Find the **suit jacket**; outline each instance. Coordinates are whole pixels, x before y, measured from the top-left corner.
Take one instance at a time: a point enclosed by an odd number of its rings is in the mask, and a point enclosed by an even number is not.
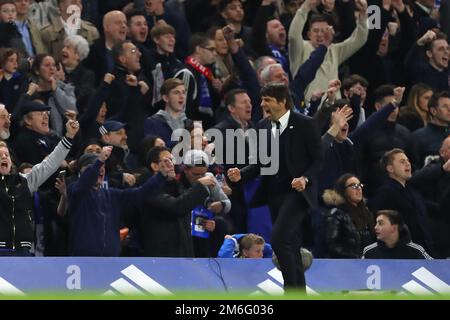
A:
[[[320,171],[323,159],[323,154],[319,131],[314,121],[309,117],[291,111],[286,129],[282,133],[286,136],[286,146],[279,146],[280,153],[284,149],[287,168],[292,179],[304,176],[308,178],[309,182],[305,190],[299,194],[303,195],[310,207],[315,207],[317,203],[317,176]],[[268,195],[270,195],[269,176],[264,175],[260,185],[256,191],[251,202],[251,207],[258,207],[267,203]],[[260,174],[261,163],[247,166],[241,170],[242,181],[244,182],[257,176]],[[271,136],[271,122],[267,120],[262,122],[260,128],[267,130],[267,134]],[[280,163],[279,165],[285,165]]]
[[[28,19],[28,24],[30,35],[31,35],[32,43],[34,47],[36,55],[40,54],[47,53],[47,51],[43,41],[41,35],[40,31],[38,27],[33,21],[29,20]]]
[[[94,42],[90,47],[89,55],[86,59],[81,62],[87,68],[94,72],[96,77],[95,82],[97,85],[100,84],[106,72],[111,72],[112,70],[108,69],[108,66],[106,58],[106,53],[107,51],[105,43],[105,38],[102,37],[94,41]]]
[[[49,25],[41,29],[41,34],[42,40],[46,48],[46,51],[54,57],[56,61],[61,61],[61,52],[63,45],[64,40],[67,36],[62,22],[60,18],[56,18],[51,26]],[[95,40],[99,38],[99,33],[95,26],[92,23],[82,20],[81,19],[80,28],[76,33],[88,41],[89,45],[92,45]]]

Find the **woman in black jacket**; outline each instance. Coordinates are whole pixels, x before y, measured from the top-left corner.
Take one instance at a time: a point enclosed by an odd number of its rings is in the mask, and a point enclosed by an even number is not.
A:
[[[335,190],[326,189],[323,195],[324,203],[331,208],[326,216],[325,225],[325,241],[328,257],[333,258],[360,258],[362,254],[362,249],[366,246],[374,241],[374,221],[372,213],[368,210],[363,197],[363,185],[355,175],[347,173],[339,178],[336,183]]]

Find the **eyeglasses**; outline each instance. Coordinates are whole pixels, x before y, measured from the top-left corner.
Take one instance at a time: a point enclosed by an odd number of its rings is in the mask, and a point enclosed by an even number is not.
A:
[[[345,188],[360,189],[361,189],[365,186],[361,183],[352,183],[352,184],[345,186]]]
[[[50,111],[33,111],[34,114],[39,116],[43,116],[45,115],[49,116],[50,115]]]
[[[210,51],[211,52],[215,52],[216,50],[216,48],[214,47],[202,47],[202,48]]]
[[[131,52],[129,53],[136,54],[137,52],[137,48],[133,48],[129,50]]]
[[[11,114],[2,114],[4,115],[0,115],[0,120],[12,119],[11,118]]]

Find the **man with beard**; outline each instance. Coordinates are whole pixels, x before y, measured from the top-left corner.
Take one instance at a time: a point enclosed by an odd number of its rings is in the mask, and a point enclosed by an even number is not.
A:
[[[127,135],[125,127],[125,124],[118,121],[105,121],[103,125],[98,129],[101,134],[101,141],[104,145],[108,145],[113,147],[112,151],[108,157],[108,161],[106,164],[108,179],[108,187],[123,188],[129,187],[134,185],[136,181],[134,175],[125,172],[127,168],[125,164],[130,153],[127,143]]]

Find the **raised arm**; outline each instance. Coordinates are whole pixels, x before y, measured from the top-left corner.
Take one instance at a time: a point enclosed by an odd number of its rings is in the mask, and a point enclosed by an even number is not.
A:
[[[27,179],[28,186],[31,193],[37,191],[40,186],[52,175],[58,170],[61,164],[69,152],[71,148],[73,139],[79,129],[79,125],[78,121],[68,120],[66,124],[66,136],[62,138],[62,139],[55,148],[49,155],[49,156],[40,163],[34,166],[31,171],[27,174],[22,175]]]
[[[338,60],[339,65],[344,62],[362,47],[366,42],[368,37],[367,14],[367,2],[364,0],[356,0],[356,4],[358,15],[356,27],[351,36],[344,41],[335,45],[335,50],[337,50]]]
[[[80,124],[82,132],[86,130],[95,120],[102,105],[110,94],[111,90],[111,83],[115,80],[115,76],[110,73],[106,73],[103,81],[98,88],[95,93],[93,97],[91,97],[85,112],[80,119]]]
[[[303,38],[302,33],[306,23],[309,11],[317,6],[319,2],[318,0],[306,0],[302,5],[297,11],[291,23],[288,36],[289,38],[289,43],[288,47],[289,51],[290,67],[292,75],[295,75],[298,69],[304,60],[303,58],[304,48],[306,42]]]
[[[274,10],[273,3],[277,0],[262,0],[261,5],[258,10],[256,14],[252,30],[252,47],[254,51],[259,55],[257,56],[270,55],[271,53],[269,49],[268,49],[266,37],[267,23],[270,17],[273,16]]]
[[[300,67],[293,80],[289,86],[292,92],[294,92],[296,97],[299,102],[303,101],[304,97],[304,93],[306,88],[314,79],[316,75],[317,71],[320,67],[324,59],[327,52],[327,47],[324,45],[319,45],[318,48],[313,51],[307,61],[304,62]]]

